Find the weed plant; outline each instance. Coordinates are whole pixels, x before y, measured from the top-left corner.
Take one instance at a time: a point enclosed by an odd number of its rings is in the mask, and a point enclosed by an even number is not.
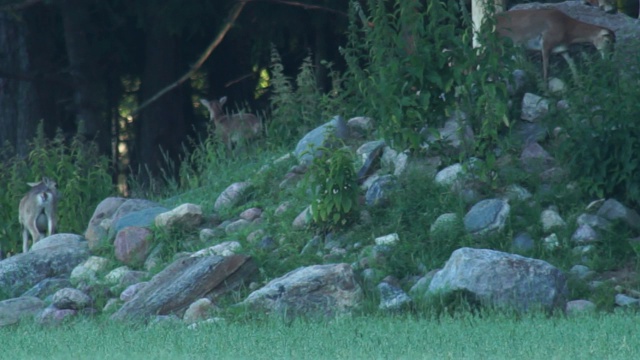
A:
[[[640,108],[637,103],[640,93],[639,79],[640,75],[640,60],[636,59],[627,59],[622,71],[618,61],[607,61],[587,59],[586,64],[581,70],[584,75],[577,90],[568,94],[569,110],[558,118],[563,129],[557,155],[569,166],[571,177],[586,194],[597,198],[612,197],[631,206],[640,205],[640,160],[637,155],[640,151],[640,125],[637,121],[640,117]]]
[[[270,90],[271,118],[268,125],[268,131],[269,143],[278,147],[283,145],[292,146],[305,134],[319,125],[329,120],[336,115],[345,115],[345,106],[344,101],[347,96],[344,87],[344,79],[337,71],[333,70],[333,64],[326,62],[321,63],[328,68],[331,82],[331,89],[324,94],[318,87],[318,80],[316,76],[316,70],[313,65],[311,55],[307,56],[303,61],[294,82],[285,73],[280,56],[276,49],[272,47],[271,54],[271,83]]]

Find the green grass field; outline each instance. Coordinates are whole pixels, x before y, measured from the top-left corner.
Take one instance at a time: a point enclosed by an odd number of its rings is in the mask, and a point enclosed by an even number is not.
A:
[[[5,359],[546,359],[637,359],[640,349],[639,314],[618,313],[567,318],[561,317],[528,316],[520,319],[498,315],[481,317],[461,316],[454,318],[444,317],[439,320],[418,319],[406,317],[377,318],[367,317],[344,318],[328,322],[296,321],[290,324],[277,320],[261,320],[232,323],[205,324],[194,330],[187,329],[183,324],[167,324],[135,327],[101,320],[83,321],[56,327],[25,324],[0,329],[0,341],[3,347],[0,358]]]

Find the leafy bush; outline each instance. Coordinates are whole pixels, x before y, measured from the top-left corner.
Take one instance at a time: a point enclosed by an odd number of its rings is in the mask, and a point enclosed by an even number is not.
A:
[[[638,82],[640,61],[636,58],[635,63],[623,66],[626,73],[620,73],[620,65],[615,62],[597,60],[591,61],[580,71],[588,76],[583,76],[581,90],[570,93],[568,116],[562,117],[565,132],[560,135],[562,139],[558,149],[560,157],[569,164],[570,175],[584,192],[592,196],[601,197],[614,197],[621,201],[636,205],[640,204],[640,160],[638,156],[640,149],[640,125],[637,121],[640,117],[640,108],[637,103],[640,93],[640,87]]]
[[[470,60],[470,27],[467,16],[463,16],[458,1],[431,2],[423,9],[415,0],[397,0],[391,3],[383,0],[368,0],[364,9],[358,3],[352,2],[347,46],[342,51],[348,67],[349,88],[359,106],[357,110],[375,118],[382,135],[392,146],[402,148],[418,148],[421,141],[420,130],[426,125],[433,127],[439,124],[430,122],[433,114],[443,114],[454,102],[455,87],[463,82],[464,71]]]
[[[514,61],[511,57],[512,52],[508,51],[509,45],[505,46],[505,41],[490,30],[495,26],[493,15],[487,15],[482,30],[478,35],[479,43],[484,44],[482,48],[472,50],[471,58],[476,58],[480,66],[465,77],[456,89],[461,109],[468,114],[475,132],[477,141],[475,152],[475,156],[481,157],[485,161],[478,163],[482,168],[478,173],[485,182],[493,180],[487,174],[496,169],[495,149],[500,146],[501,130],[508,128],[511,124],[509,113],[509,95],[507,89],[507,82],[511,80],[511,71],[515,69]],[[495,11],[490,7],[487,11],[491,14]]]
[[[38,127],[36,138],[30,143],[31,150],[27,158],[15,156],[4,162],[5,171],[0,172],[0,182],[5,190],[0,192],[0,239],[1,249],[8,253],[16,253],[21,247],[21,233],[18,218],[18,208],[20,200],[29,189],[26,183],[40,181],[44,175],[55,180],[61,197],[58,203],[58,232],[83,233],[96,205],[102,200],[115,192],[109,172],[109,159],[99,155],[95,144],[86,141],[81,135],[75,135],[67,145],[60,131],[52,141],[45,138],[42,123]]]
[[[319,156],[315,157],[307,173],[307,182],[313,193],[313,198],[311,206],[311,215],[315,223],[325,228],[343,227],[351,222],[356,207],[359,190],[353,163],[354,163],[353,155],[349,149],[345,147],[333,150],[325,147],[319,149],[323,153]]]

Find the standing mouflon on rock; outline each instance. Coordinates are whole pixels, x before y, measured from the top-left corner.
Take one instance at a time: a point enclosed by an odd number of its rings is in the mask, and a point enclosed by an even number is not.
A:
[[[57,204],[59,196],[56,186],[56,182],[44,176],[41,182],[33,183],[27,183],[32,187],[21,200],[19,206],[19,221],[22,226],[23,248],[23,252],[28,252],[28,238],[30,233],[34,244],[41,239],[44,232],[49,236],[55,232],[57,217]]]

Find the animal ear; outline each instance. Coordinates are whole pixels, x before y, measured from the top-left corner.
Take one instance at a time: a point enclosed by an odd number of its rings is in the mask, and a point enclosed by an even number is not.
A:
[[[200,103],[209,109],[210,107],[210,103],[207,99],[201,98],[200,101]]]
[[[39,182],[27,182],[27,183],[30,187],[34,187],[37,186],[43,182],[41,181]]]
[[[227,101],[227,97],[225,96],[224,96],[220,98],[219,101],[220,106],[224,105],[226,102]]]
[[[55,188],[57,184],[56,182],[47,177],[43,177],[42,183],[43,183],[49,188]]]

